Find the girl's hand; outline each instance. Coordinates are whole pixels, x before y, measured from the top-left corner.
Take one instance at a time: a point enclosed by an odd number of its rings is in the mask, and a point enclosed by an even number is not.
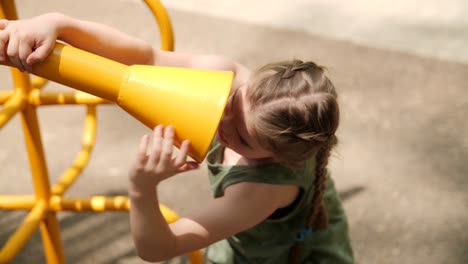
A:
[[[46,14],[29,19],[9,21],[4,19],[0,20],[0,61],[5,61],[7,57],[20,71],[32,71],[32,65],[35,63],[42,62],[53,51],[58,34],[58,14]]]
[[[148,156],[147,152],[149,141],[149,136],[147,135],[142,137],[136,161],[130,172],[130,182],[134,188],[141,189],[154,188],[159,182],[176,174],[198,168],[198,163],[186,160],[190,144],[188,140],[183,141],[179,151],[175,157],[173,157],[173,145],[175,134],[173,127],[169,126],[165,128],[161,125],[158,125],[154,130],[153,143]]]

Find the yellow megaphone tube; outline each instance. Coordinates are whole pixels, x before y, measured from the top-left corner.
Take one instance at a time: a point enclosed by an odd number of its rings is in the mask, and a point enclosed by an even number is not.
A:
[[[189,154],[197,163],[203,161],[215,135],[231,89],[234,73],[229,71],[214,71],[183,68],[136,65],[128,66],[70,46],[57,43],[55,49],[44,62],[34,65],[32,73],[36,75],[117,103],[120,107],[147,126],[152,129],[158,124],[173,125],[178,138],[175,144],[179,147],[181,140],[190,139],[192,148]],[[5,65],[14,66],[9,62],[1,62]]]

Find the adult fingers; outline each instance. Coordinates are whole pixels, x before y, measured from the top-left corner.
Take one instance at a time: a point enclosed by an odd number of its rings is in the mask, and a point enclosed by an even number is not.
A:
[[[175,132],[174,133],[174,128],[171,126],[169,126],[165,128],[164,133],[164,138],[162,146],[161,158],[160,162],[164,167],[168,166],[172,159],[172,155],[174,138]]]
[[[9,39],[7,50],[7,54],[10,59],[10,60],[14,65],[16,67],[20,70],[23,71],[25,70],[19,58],[18,52],[19,46],[19,40],[17,37],[13,36]]]
[[[153,143],[148,160],[147,166],[150,168],[154,168],[159,162],[161,154],[162,137],[163,133],[163,125],[159,125],[154,128],[153,133]]]

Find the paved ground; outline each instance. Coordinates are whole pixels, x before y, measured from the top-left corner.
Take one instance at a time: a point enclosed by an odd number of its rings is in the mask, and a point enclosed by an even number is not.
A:
[[[468,105],[466,86],[468,82],[466,16],[461,15],[466,8],[462,1],[448,0],[442,5],[432,1],[415,1],[411,5],[400,1],[353,1],[353,8],[349,4],[339,5],[338,1],[298,1],[295,5],[280,1],[260,1],[246,6],[246,1],[195,1],[168,1],[176,35],[176,49],[182,51],[225,54],[251,67],[273,60],[292,57],[312,59],[328,66],[340,93],[343,117],[339,133],[341,142],[332,162],[333,173],[348,214],[356,257],[359,263],[418,263],[431,264],[468,262],[468,235],[466,231],[468,215],[467,173],[468,140],[466,136]],[[114,106],[102,106],[99,110],[98,136],[92,160],[80,179],[69,192],[70,196],[126,194],[126,173],[139,138],[147,129]],[[60,214],[63,240],[68,263],[143,263],[135,257],[130,237],[127,213],[81,214]],[[152,19],[142,3],[135,0],[102,1],[17,0],[20,16],[25,17],[53,10],[109,24],[154,43],[159,42]],[[52,183],[66,169],[79,149],[84,108],[63,107],[42,107],[40,114],[42,132]],[[17,117],[0,131],[0,194],[33,192],[19,121]],[[181,214],[199,206],[210,197],[204,168],[197,172],[179,176],[166,182],[161,188],[163,202]],[[35,235],[13,263],[44,263],[39,235]],[[22,212],[0,212],[0,245],[4,242],[24,216]],[[1,89],[9,89],[11,82],[6,68],[0,68]],[[66,89],[52,83],[49,89]],[[275,16],[279,10],[288,15]],[[425,31],[430,26],[438,31]]]

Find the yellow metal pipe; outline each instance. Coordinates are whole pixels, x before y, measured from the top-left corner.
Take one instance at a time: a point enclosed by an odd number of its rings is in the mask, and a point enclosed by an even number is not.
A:
[[[170,51],[174,51],[174,41],[172,25],[170,19],[166,10],[159,0],[145,0],[145,2],[152,12],[158,24],[161,37],[161,49]]]
[[[43,201],[47,201],[50,197],[50,186],[39,127],[36,110],[34,106],[27,104],[21,113],[21,118],[31,169],[36,197]],[[64,263],[65,261],[60,236],[58,222],[54,212],[49,212],[40,224],[45,253],[48,263]],[[12,68],[11,70],[15,87],[26,94],[30,93],[31,86],[29,74],[20,72],[19,70]],[[18,18],[14,1],[12,0],[3,0],[1,3],[5,17],[11,20],[15,20]],[[12,243],[12,247],[18,246],[18,243]],[[13,255],[10,251],[4,251]]]
[[[0,9],[0,18],[4,18],[12,20],[16,20],[17,18],[16,10],[14,0],[1,0],[0,3],[0,7],[2,7],[2,9]]]
[[[113,211],[128,211],[130,208],[130,202],[127,196],[115,196],[111,197],[107,196],[96,196],[85,198],[66,198],[59,195],[53,195],[49,202],[49,210],[58,212],[61,211],[92,211],[96,212]],[[31,209],[34,205],[36,201],[35,197],[28,195],[19,196],[7,195],[2,195],[0,198],[0,209]],[[164,217],[168,223],[172,223],[178,220],[179,216],[171,209],[164,205],[160,204],[160,209]]]
[[[0,253],[0,263],[9,263],[25,244],[34,233],[37,229],[43,218],[46,213],[47,206],[46,202],[42,200],[38,200],[34,207],[25,219],[21,225],[9,239],[1,250]]]
[[[44,87],[46,83],[47,85],[48,80],[44,78],[38,77],[34,77],[33,79],[32,77],[31,84],[34,89],[39,89],[43,88],[43,85]]]
[[[46,200],[50,199],[50,186],[47,167],[40,133],[36,110],[32,105],[27,105],[21,114],[21,119],[23,127],[25,141],[29,158],[35,192],[38,198]]]
[[[6,18],[5,15],[4,11],[3,10],[3,5],[2,0],[0,0],[0,19],[2,19]]]
[[[8,101],[10,97],[14,94],[14,91],[12,90],[8,90],[10,91],[0,91],[0,104],[3,104]]]
[[[12,68],[10,69],[13,79],[13,81],[15,85],[15,89],[19,89],[23,90],[23,92],[27,94],[31,89],[31,85],[30,81],[29,76],[27,73],[19,71],[17,68]],[[8,63],[10,63],[9,60]]]
[[[179,216],[172,210],[166,206],[162,204],[159,204],[160,209],[163,216],[168,223],[172,223],[178,220],[179,218]]]
[[[55,212],[51,212],[49,211],[46,216],[46,218],[42,221],[40,226],[41,228],[41,236],[43,241],[44,249],[47,261],[47,264],[62,264],[66,263],[65,258],[63,246],[61,240],[59,225]]]
[[[200,251],[194,251],[189,254],[190,263],[193,264],[202,264],[204,260],[204,257]]]
[[[30,195],[0,195],[0,210],[31,210],[34,206],[36,202],[36,198],[34,196]]]
[[[87,164],[89,160],[91,151],[92,151],[94,145],[96,134],[96,106],[90,104],[87,108],[87,112],[85,120],[82,142],[82,146],[80,151],[76,157],[71,167],[62,175],[60,179],[52,188],[52,194],[56,195],[60,195],[64,193],[71,185],[76,179]]]
[[[66,198],[59,196],[52,196],[50,204],[50,208],[55,211],[78,211],[76,212],[85,211],[101,212],[110,211],[129,211],[129,199],[125,196],[116,196],[112,197],[102,196],[95,196],[88,198]]]
[[[2,128],[14,115],[26,107],[26,97],[23,91],[19,89],[16,89],[12,96],[8,99],[4,105],[0,110],[0,128]]]
[[[103,99],[80,91],[70,92],[59,92],[51,91],[47,92],[36,89],[30,93],[29,99],[29,103],[35,105],[35,106],[50,105],[78,104],[94,105],[99,104],[111,104],[112,102]],[[0,98],[1,100],[1,93]]]
[[[45,159],[37,115],[36,108],[31,105],[27,105],[21,114],[21,118],[27,150],[29,158],[36,197],[42,200],[49,201],[51,194],[50,189],[50,185],[47,166]],[[64,263],[65,259],[60,234],[58,221],[54,212],[49,212],[41,223],[41,235],[44,247],[47,263]],[[20,87],[21,89],[28,90],[31,88],[29,87]]]

